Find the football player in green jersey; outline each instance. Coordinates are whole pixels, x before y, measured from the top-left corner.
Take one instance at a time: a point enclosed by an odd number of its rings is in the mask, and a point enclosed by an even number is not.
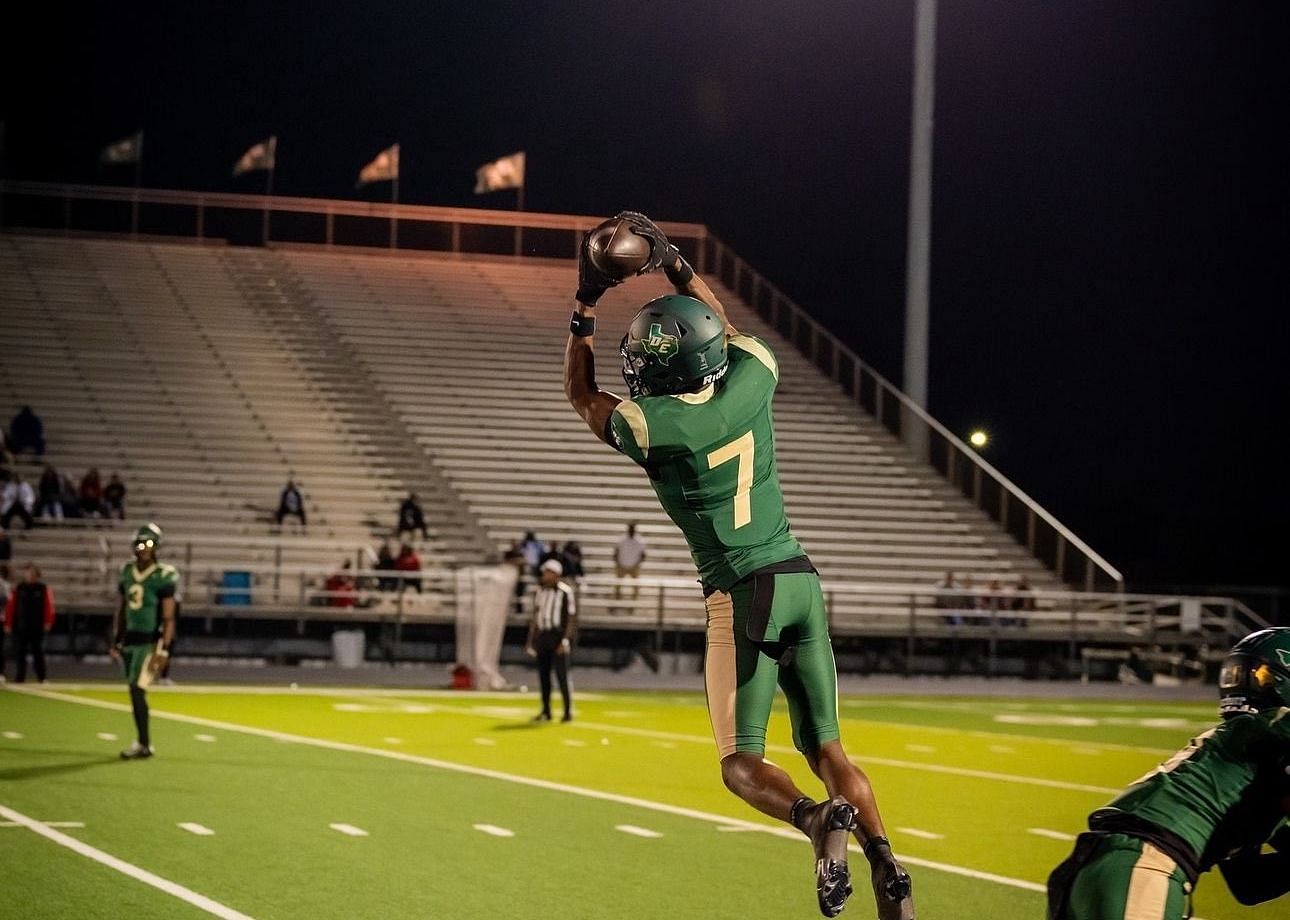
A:
[[[1193,739],[1187,746],[1089,817],[1089,831],[1078,838],[1072,855],[1051,873],[1048,883],[1050,920],[1179,920],[1190,915],[1188,901],[1200,874],[1217,864],[1234,896],[1243,904],[1258,904],[1290,892],[1290,652],[1290,627],[1263,629],[1237,642],[1220,671],[1220,724]]]
[[[818,905],[825,916],[837,916],[851,892],[846,846],[853,833],[868,856],[880,920],[911,920],[914,916],[910,877],[893,856],[868,778],[848,759],[840,739],[837,714],[837,678],[819,577],[789,528],[777,473],[771,405],[778,378],[778,364],[768,344],[734,329],[717,297],[647,217],[623,211],[634,232],[650,242],[650,259],[639,273],[662,269],[678,293],[653,300],[639,311],[619,347],[630,398],[624,400],[597,386],[593,360],[594,307],[603,292],[620,281],[596,269],[583,239],[576,304],[565,354],[564,382],[567,398],[596,435],[644,468],[665,512],[683,531],[699,574],[708,614],[705,682],[709,711],[725,786],[752,806],[801,830],[815,846]],[[788,700],[795,743],[828,792],[819,804],[804,795],[784,770],[764,759],[766,727],[778,683]]]
[[[144,759],[153,755],[149,732],[149,714],[145,690],[166,663],[175,632],[175,606],[179,573],[174,566],[159,561],[157,557],[162,535],[158,526],[150,523],[139,528],[134,537],[134,560],[125,564],[120,571],[118,585],[120,598],[113,618],[111,655],[124,664],[138,740],[120,753],[123,760]]]

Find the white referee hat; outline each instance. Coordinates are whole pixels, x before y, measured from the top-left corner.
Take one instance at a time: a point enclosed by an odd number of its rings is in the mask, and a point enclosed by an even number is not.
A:
[[[541,571],[551,571],[558,575],[563,575],[563,565],[558,559],[552,558],[542,563],[540,567]]]

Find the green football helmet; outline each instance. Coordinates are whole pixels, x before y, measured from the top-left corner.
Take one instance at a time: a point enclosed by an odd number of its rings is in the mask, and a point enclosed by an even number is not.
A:
[[[1248,635],[1236,644],[1222,664],[1219,678],[1220,700],[1220,714],[1225,716],[1256,712],[1271,708],[1290,707],[1290,627],[1275,627],[1261,630]]]
[[[132,544],[136,550],[143,549],[159,549],[162,537],[162,531],[156,524],[151,522],[139,527],[136,531]]]
[[[689,296],[673,294],[660,297],[646,304],[636,315],[620,345],[623,362],[623,376],[632,398],[684,393],[697,390],[722,378],[728,369],[726,325],[707,305]]]

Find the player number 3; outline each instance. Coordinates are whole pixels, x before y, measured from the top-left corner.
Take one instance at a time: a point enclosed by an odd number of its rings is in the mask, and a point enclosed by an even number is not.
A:
[[[754,466],[754,436],[751,430],[740,437],[711,452],[707,456],[709,469],[713,469],[732,460],[738,459],[736,490],[734,496],[734,530],[751,523],[751,504],[750,493],[753,482]]]
[[[134,584],[129,587],[127,593],[127,604],[129,609],[136,610],[142,608],[144,591],[142,586],[138,584]]]

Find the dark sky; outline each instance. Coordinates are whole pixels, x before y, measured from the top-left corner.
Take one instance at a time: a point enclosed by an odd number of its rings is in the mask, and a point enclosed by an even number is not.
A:
[[[478,164],[520,148],[528,151],[530,209],[607,215],[627,206],[663,219],[704,222],[890,378],[901,374],[913,0],[686,2],[368,2],[41,5],[5,30],[8,49],[28,40],[35,57],[6,53],[0,67],[0,115],[7,123],[4,175],[38,180],[129,181],[94,165],[100,147],[141,127],[146,131],[145,185],[258,192],[261,178],[229,179],[230,165],[248,145],[274,132],[280,140],[276,189],[284,194],[352,197],[355,170],[390,142],[403,144],[402,200],[420,204],[511,206],[510,192],[476,199],[470,188]],[[1287,488],[1278,436],[1286,423],[1286,308],[1290,300],[1290,156],[1278,130],[1290,111],[1290,15],[1284,2],[941,0],[938,41],[932,274],[931,411],[959,434],[982,424],[995,436],[986,456],[1140,585],[1287,585]]]

